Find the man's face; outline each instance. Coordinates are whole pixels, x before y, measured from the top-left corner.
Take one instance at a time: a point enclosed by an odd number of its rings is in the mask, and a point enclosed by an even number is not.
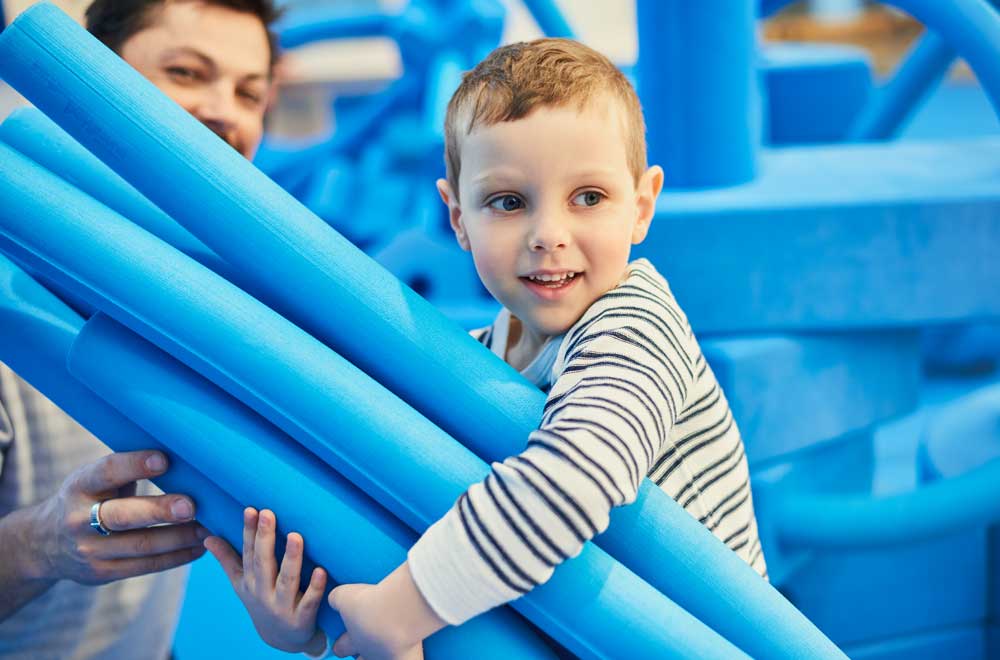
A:
[[[250,160],[253,156],[262,138],[264,116],[270,92],[270,50],[265,26],[256,15],[194,1],[165,3],[157,9],[152,24],[125,41],[120,50],[120,56],[168,96]]]

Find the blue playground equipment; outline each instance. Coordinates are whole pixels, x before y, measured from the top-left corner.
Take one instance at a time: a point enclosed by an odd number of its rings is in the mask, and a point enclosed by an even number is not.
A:
[[[891,80],[876,87],[866,55],[844,47],[757,44],[756,23],[789,1],[637,0],[639,60],[631,71],[648,117],[650,159],[665,165],[669,181],[649,237],[635,252],[657,264],[686,310],[744,434],[772,589],[647,480],[636,503],[613,513],[611,528],[529,597],[428,641],[427,657],[550,657],[554,651],[523,621],[525,617],[579,657],[998,658],[997,530],[1000,439],[1000,298],[1000,136],[893,142],[957,55],[967,59],[1000,114],[1000,14],[987,0],[893,0],[929,28]],[[192,493],[206,524],[239,545],[239,509],[245,504],[275,508],[283,528],[309,532],[310,525],[356,529],[347,543],[310,543],[308,552],[339,581],[375,581],[399,561],[411,541],[494,461],[518,451],[539,417],[545,397],[458,328],[489,323],[496,309],[452,238],[431,181],[442,174],[443,109],[461,74],[500,42],[505,11],[498,1],[412,0],[401,13],[289,3],[280,38],[287,49],[327,39],[382,35],[396,41],[404,74],[381,91],[336,100],[337,131],[308,148],[269,140],[256,161],[268,180],[50,5],[27,11],[0,35],[0,76],[40,108],[15,112],[0,127],[0,252],[0,357],[115,449],[164,446],[176,463],[163,487]],[[574,36],[572,26],[551,0],[524,3],[548,36]],[[320,624],[334,636],[342,624],[324,607]]]

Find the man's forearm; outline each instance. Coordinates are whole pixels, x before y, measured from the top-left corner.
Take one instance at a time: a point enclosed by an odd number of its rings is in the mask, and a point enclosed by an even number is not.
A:
[[[57,580],[44,574],[39,561],[40,551],[32,534],[41,511],[41,504],[15,511],[0,519],[0,591],[4,596],[0,601],[0,621],[5,620],[29,602],[49,589]]]

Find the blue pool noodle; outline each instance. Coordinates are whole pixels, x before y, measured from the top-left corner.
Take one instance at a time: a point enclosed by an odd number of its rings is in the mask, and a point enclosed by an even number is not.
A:
[[[68,280],[85,292],[88,301],[177,357],[268,418],[420,532],[442,515],[469,485],[486,477],[488,466],[350,363],[238,288],[4,145],[0,145],[0,196],[7,201],[0,211],[0,247],[54,280]],[[623,655],[631,657],[746,657],[742,652],[591,543],[577,557],[562,564],[550,580],[512,605],[577,654],[588,657]]]
[[[24,13],[0,38],[0,75],[143,193],[254,282],[253,294],[350,359],[487,460],[497,460],[520,451],[540,418],[545,396],[514,370],[505,365],[274,184],[54,7],[43,2]],[[754,656],[780,658],[843,657],[833,644],[780,595],[651,482],[644,481],[636,504],[613,511],[611,530],[596,541],[643,578]],[[164,191],[162,181],[173,181],[184,195]]]
[[[215,271],[232,280],[234,272],[215,253],[151,202],[100,160],[83,147],[51,120],[36,108],[16,108],[0,125],[0,140],[94,198]]]
[[[195,501],[198,521],[237,548],[242,548],[242,505],[217,487],[206,477],[91,392],[70,375],[66,368],[67,356],[84,322],[75,312],[6,257],[0,254],[0,359],[110,448],[118,452],[159,449],[168,455],[170,469],[152,481],[165,492],[186,494]],[[318,624],[331,636],[344,630],[338,614],[325,606],[320,612]],[[307,557],[304,566],[314,566]]]
[[[315,461],[300,445],[208,381],[100,312],[85,323],[68,356],[69,372],[124,414],[157,437],[240,501],[257,503],[273,510],[284,527],[302,532],[312,556],[320,561],[337,583],[375,583],[403,562],[416,536],[398,520],[340,476]],[[550,649],[511,611],[502,607],[457,628],[447,628],[424,643],[428,658],[545,658],[555,657]]]
[[[280,510],[279,529],[305,531],[309,526],[303,515],[309,508],[317,533],[306,535],[310,557],[336,558],[323,563],[339,581],[377,581],[402,561],[413,538],[410,533],[362,494],[353,492],[334,473],[307,466],[295,448],[280,449],[280,433],[241,405],[100,313],[88,323],[4,256],[0,255],[0,359],[32,384],[115,451],[160,449],[170,457],[170,470],[153,480],[165,492],[185,493],[195,499],[198,520],[239,550],[242,544],[242,501]],[[553,655],[509,614],[499,610],[462,626],[441,632],[426,642],[427,658],[464,660],[474,654],[484,658],[547,658]],[[200,444],[243,438],[248,434],[278,455],[263,465],[249,453],[266,449],[242,446],[237,453],[196,452]],[[129,420],[91,392],[96,382],[104,384],[123,378],[130,389],[113,391],[114,396],[128,403]],[[273,483],[273,473],[288,465],[288,456],[300,471],[294,480],[295,488],[261,488],[261,482]],[[345,631],[338,615],[324,604],[317,622],[332,640]],[[78,368],[93,372],[86,389],[66,369],[69,356]],[[184,459],[193,453],[212,472],[213,482]],[[237,472],[232,468],[243,468],[239,491],[233,482],[215,485]],[[227,472],[201,459],[207,455],[231,467]],[[122,342],[113,348],[100,345],[111,334]],[[302,571],[306,581],[315,563],[307,557]],[[319,482],[330,492],[311,501]],[[145,420],[154,437],[129,419]],[[299,506],[279,507],[290,496]],[[156,382],[141,377],[158,370]],[[352,513],[347,502],[366,514]],[[96,342],[98,351],[86,352]]]

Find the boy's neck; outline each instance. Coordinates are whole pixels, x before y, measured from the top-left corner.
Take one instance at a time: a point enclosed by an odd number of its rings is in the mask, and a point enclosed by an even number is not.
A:
[[[505,352],[505,361],[519,371],[523,370],[536,358],[549,337],[526,328],[518,318],[511,313],[508,328],[507,344]]]

